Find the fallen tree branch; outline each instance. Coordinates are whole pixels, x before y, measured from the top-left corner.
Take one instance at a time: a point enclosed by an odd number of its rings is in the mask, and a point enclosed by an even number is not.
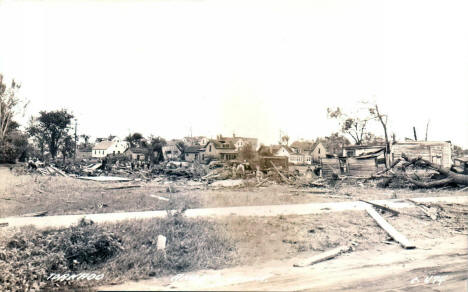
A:
[[[410,160],[406,154],[402,153],[401,157],[411,164],[418,164],[418,166],[427,167],[433,169],[441,174],[446,176],[446,178],[434,181],[429,182],[425,182],[411,178],[405,175],[403,176],[410,182],[421,188],[429,188],[441,186],[444,186],[450,183],[454,183],[462,185],[468,185],[468,175],[460,174],[454,172],[449,169],[445,168],[440,165],[433,163],[420,157]]]
[[[393,162],[392,165],[391,165],[387,168],[383,170],[378,172],[374,175],[371,177],[374,177],[384,174],[392,169],[401,161],[402,161],[402,160],[398,158],[398,159]]]

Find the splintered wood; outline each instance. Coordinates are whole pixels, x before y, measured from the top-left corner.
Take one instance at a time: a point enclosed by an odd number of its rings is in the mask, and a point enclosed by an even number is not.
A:
[[[324,261],[331,259],[341,254],[342,253],[349,251],[351,248],[351,246],[341,246],[336,248],[335,248],[322,253],[318,255],[313,256],[299,263],[292,265],[295,267],[303,267],[315,264]]]

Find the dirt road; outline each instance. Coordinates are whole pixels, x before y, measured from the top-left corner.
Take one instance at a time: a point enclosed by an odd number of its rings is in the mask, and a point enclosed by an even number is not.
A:
[[[468,238],[464,236],[457,236],[447,239],[429,239],[416,241],[418,248],[411,250],[402,249],[399,245],[381,245],[369,250],[351,252],[325,262],[302,268],[293,267],[294,263],[300,261],[306,256],[285,261],[276,261],[254,266],[245,266],[219,270],[206,270],[169,277],[151,279],[111,286],[99,287],[99,290],[117,290],[121,291],[130,290],[150,291],[165,290],[235,290],[240,291],[255,290],[296,291],[301,290],[324,291],[467,291],[468,267]]]
[[[275,205],[216,208],[190,209],[185,212],[187,217],[211,217],[234,216],[260,216],[299,215],[316,214],[349,210],[364,210],[368,204],[358,201],[346,202],[315,203],[305,204]],[[147,211],[143,212],[104,213],[98,214],[74,215],[49,216],[39,217],[15,217],[1,218],[0,223],[8,223],[8,227],[19,227],[28,225],[32,225],[38,228],[57,227],[66,227],[76,223],[82,218],[93,220],[95,222],[112,222],[129,219],[160,218],[167,215],[167,211]],[[468,204],[468,197],[464,196],[452,197],[436,197],[414,198],[413,200],[419,202],[440,202]],[[393,200],[374,200],[373,203],[384,205],[394,209],[415,207],[413,204],[401,199],[395,199]]]

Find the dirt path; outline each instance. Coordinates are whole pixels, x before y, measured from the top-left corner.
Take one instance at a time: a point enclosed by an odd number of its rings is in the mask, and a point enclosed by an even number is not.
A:
[[[304,257],[283,261],[276,261],[254,266],[245,266],[219,270],[206,270],[169,277],[151,279],[111,286],[99,287],[98,290],[149,290],[153,291],[162,290],[235,290],[240,291],[255,290],[259,291],[264,290],[287,291],[296,290],[329,291],[467,291],[468,286],[468,238],[464,236],[457,236],[447,239],[429,239],[416,241],[418,249],[406,250],[396,244],[376,247],[370,250],[351,252],[325,262],[302,268],[293,267],[294,263],[300,261]]]
[[[299,215],[316,214],[349,210],[364,210],[367,204],[359,201],[346,202],[315,203],[305,204],[277,205],[235,207],[215,208],[190,209],[185,212],[187,217],[211,217],[234,216],[262,216]],[[33,225],[38,228],[57,227],[66,227],[76,223],[82,218],[93,220],[95,222],[112,222],[129,219],[159,218],[167,216],[166,211],[146,211],[144,212],[105,213],[97,214],[49,216],[39,217],[15,217],[1,218],[0,223],[8,223],[8,227],[19,227],[29,225]],[[468,197],[464,196],[452,197],[435,197],[413,198],[418,202],[440,202],[466,204],[468,203]],[[374,200],[372,202],[394,208],[410,208],[415,205],[400,199],[392,200]]]

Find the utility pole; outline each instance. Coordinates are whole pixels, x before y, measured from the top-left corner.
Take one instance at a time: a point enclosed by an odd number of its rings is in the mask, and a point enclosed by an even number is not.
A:
[[[74,157],[74,161],[76,161],[77,144],[77,120],[75,117],[75,138],[74,136],[75,140],[75,146]]]
[[[425,141],[427,141],[428,137],[428,130],[430,121],[429,119],[426,126]]]

